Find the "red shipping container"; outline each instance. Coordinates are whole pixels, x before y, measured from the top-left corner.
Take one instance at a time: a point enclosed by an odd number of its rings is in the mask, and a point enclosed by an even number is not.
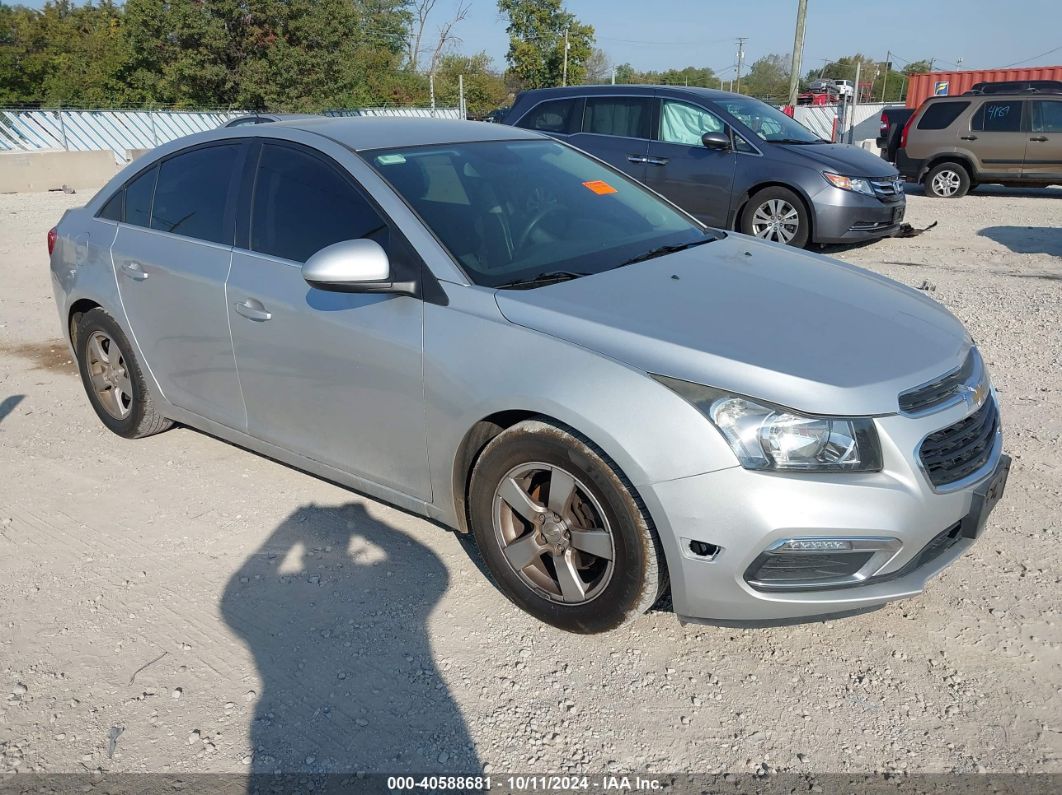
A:
[[[969,90],[975,83],[984,82],[1017,81],[1026,80],[1055,80],[1062,81],[1062,66],[1050,66],[1046,67],[1018,68],[958,71],[941,71],[912,75],[909,79],[906,98],[907,108],[918,108],[926,98],[939,95],[958,96]]]

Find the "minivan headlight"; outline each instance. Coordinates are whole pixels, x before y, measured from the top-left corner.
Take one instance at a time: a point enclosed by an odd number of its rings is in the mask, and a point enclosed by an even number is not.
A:
[[[856,177],[850,177],[830,172],[823,172],[823,175],[827,181],[835,187],[871,196],[875,196],[874,190],[868,179]]]
[[[793,472],[878,472],[882,466],[881,449],[873,422],[870,418],[827,417],[802,414],[783,407],[761,402],[713,388],[654,374],[654,379],[691,403],[720,431],[744,468],[748,469]]]

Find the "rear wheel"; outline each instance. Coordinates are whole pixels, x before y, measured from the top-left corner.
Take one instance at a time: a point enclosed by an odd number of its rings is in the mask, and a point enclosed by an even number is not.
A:
[[[971,180],[968,172],[962,165],[952,162],[946,162],[934,166],[927,174],[925,180],[925,190],[927,195],[938,198],[959,198],[965,195],[970,190]]]
[[[807,246],[810,234],[810,221],[804,204],[794,191],[775,185],[759,191],[751,197],[742,214],[740,227],[742,232],[768,240],[798,247]]]
[[[79,369],[90,403],[102,422],[113,432],[126,438],[141,438],[168,429],[173,423],[157,412],[146,388],[144,376],[125,335],[113,318],[99,307],[82,315],[77,324],[74,339]]]
[[[541,421],[529,420],[506,430],[489,443],[473,467],[469,504],[472,529],[479,549],[500,590],[519,607],[546,623],[571,632],[594,633],[610,630],[646,611],[657,601],[666,584],[661,550],[644,510],[626,480],[591,443],[563,429]]]

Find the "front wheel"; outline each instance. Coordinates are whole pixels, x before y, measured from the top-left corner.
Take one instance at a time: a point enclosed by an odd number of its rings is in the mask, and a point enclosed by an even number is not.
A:
[[[786,188],[776,186],[766,188],[753,195],[742,212],[740,229],[743,233],[769,240],[797,247],[806,247],[810,236],[810,220],[805,206],[795,192]]]
[[[470,519],[476,543],[500,590],[517,606],[546,623],[571,632],[596,633],[612,629],[648,610],[658,599],[666,584],[662,552],[647,516],[627,481],[595,446],[576,435],[546,422],[529,420],[507,429],[489,443],[473,468],[469,498]]]

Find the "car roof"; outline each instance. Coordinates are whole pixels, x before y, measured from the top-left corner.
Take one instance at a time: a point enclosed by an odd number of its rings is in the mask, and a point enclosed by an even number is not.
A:
[[[1037,93],[1026,91],[1017,91],[1018,92],[990,93],[966,93],[953,95],[933,96],[926,98],[925,102],[940,101],[967,101],[980,98],[994,101],[1002,99],[1049,99],[1058,97],[1060,95],[1047,92],[1043,93]]]
[[[397,148],[482,141],[545,138],[541,134],[508,126],[478,122],[448,119],[409,117],[380,117],[316,117],[257,126],[252,134],[268,136],[271,129],[288,127],[322,135],[356,151],[386,148]]]
[[[589,85],[549,88],[527,90],[520,95],[521,100],[530,100],[541,101],[548,98],[578,97],[583,96],[633,95],[643,94],[647,96],[655,95],[690,96],[716,101],[739,97],[747,99],[747,95],[703,87],[667,85],[639,84],[608,84],[606,85]]]

